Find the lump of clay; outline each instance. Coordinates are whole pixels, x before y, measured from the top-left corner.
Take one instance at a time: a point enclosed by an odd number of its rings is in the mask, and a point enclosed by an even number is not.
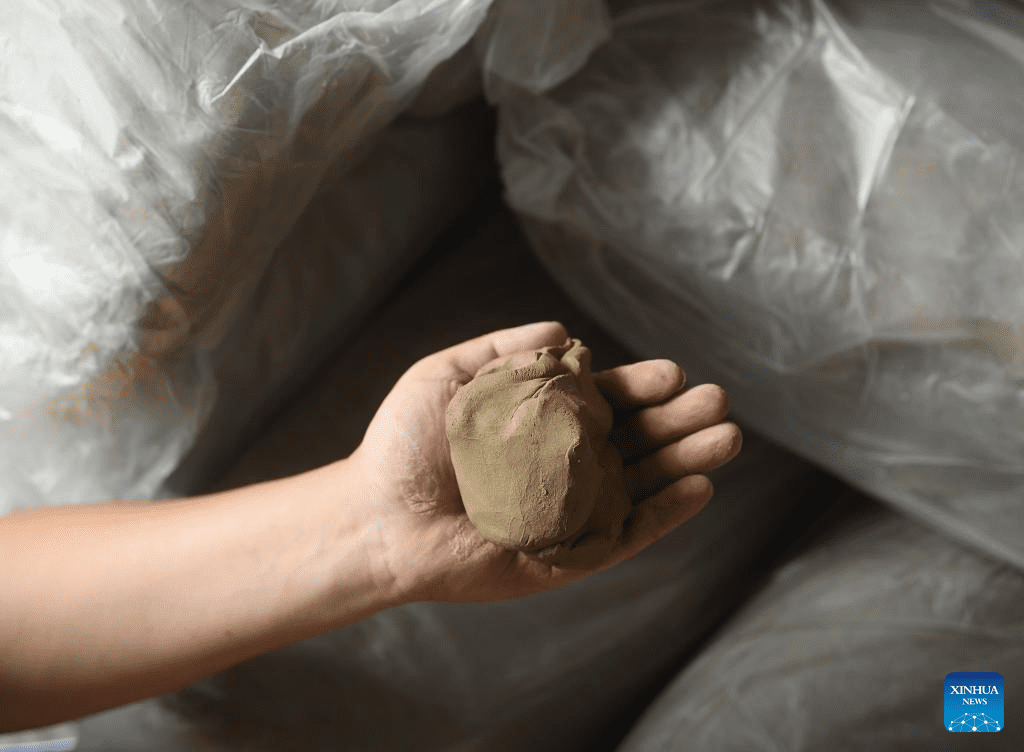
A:
[[[576,338],[564,344],[519,354],[485,367],[459,389],[446,410],[446,425],[454,469],[467,515],[485,537],[507,548],[525,551],[562,566],[596,567],[606,557],[619,535],[631,505],[623,487],[621,459],[607,441],[612,425],[612,409],[592,381],[590,351]]]

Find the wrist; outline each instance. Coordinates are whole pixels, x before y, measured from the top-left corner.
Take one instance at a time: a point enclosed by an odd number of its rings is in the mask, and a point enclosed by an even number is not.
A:
[[[391,536],[385,508],[364,476],[356,454],[296,477],[305,487],[303,493],[313,503],[313,527],[320,531],[320,561],[315,571],[323,616],[331,629],[336,629],[376,613],[414,600],[412,587],[392,566],[388,541]]]

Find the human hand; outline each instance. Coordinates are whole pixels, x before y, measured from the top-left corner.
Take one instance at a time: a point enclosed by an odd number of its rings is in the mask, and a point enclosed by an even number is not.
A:
[[[360,445],[351,457],[371,502],[378,567],[405,600],[490,601],[522,596],[561,586],[586,575],[589,571],[553,566],[530,554],[503,548],[480,535],[465,513],[451,461],[444,414],[455,392],[481,369],[524,352],[562,343],[569,337],[563,325],[552,322],[494,332],[443,350],[417,362],[400,378],[375,415]],[[633,506],[621,536],[606,561],[590,572],[607,568],[632,557],[698,512],[714,492],[705,474],[736,457],[743,441],[737,425],[725,422],[729,401],[721,388],[710,384],[683,391],[686,374],[671,361],[657,360],[630,364],[594,374],[595,384],[616,411],[610,442],[622,467],[619,492],[628,496]]]

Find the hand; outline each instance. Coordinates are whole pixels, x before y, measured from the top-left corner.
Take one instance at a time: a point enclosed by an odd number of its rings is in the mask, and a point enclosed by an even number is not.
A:
[[[552,322],[494,332],[443,350],[417,362],[402,376],[377,411],[361,443],[351,457],[370,499],[381,578],[393,584],[406,600],[488,601],[519,597],[564,585],[589,573],[552,566],[521,552],[506,550],[482,537],[464,511],[451,460],[444,413],[454,393],[483,367],[496,360],[565,341],[569,334],[561,324]],[[616,411],[610,441],[623,461],[624,490],[634,506],[618,543],[600,570],[630,558],[696,514],[710,499],[714,490],[705,474],[736,457],[743,441],[737,425],[724,422],[729,402],[722,388],[708,384],[684,391],[685,373],[671,361],[655,359],[595,373],[595,383]]]

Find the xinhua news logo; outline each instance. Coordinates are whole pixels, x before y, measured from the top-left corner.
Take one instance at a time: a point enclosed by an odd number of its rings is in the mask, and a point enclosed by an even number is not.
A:
[[[1004,726],[1004,679],[1001,674],[993,672],[954,672],[945,676],[944,711],[944,724],[947,730],[953,732],[1000,732]]]

